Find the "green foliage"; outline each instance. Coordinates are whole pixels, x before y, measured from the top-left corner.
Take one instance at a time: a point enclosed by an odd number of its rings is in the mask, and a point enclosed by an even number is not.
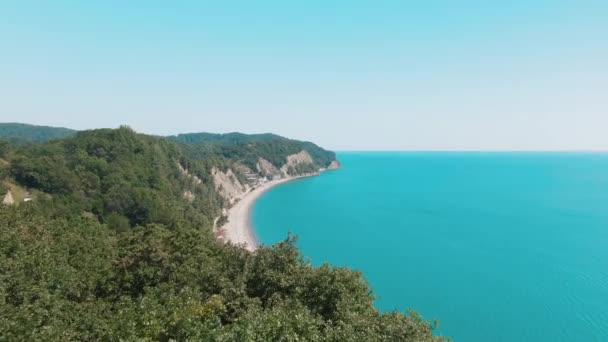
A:
[[[382,314],[373,308],[373,297],[360,273],[328,266],[314,268],[301,258],[292,238],[269,248],[265,246],[253,255],[239,248],[217,243],[211,235],[197,229],[185,228],[170,230],[160,224],[140,227],[119,233],[89,218],[77,217],[50,219],[32,206],[0,209],[0,341],[60,340],[191,340],[242,341],[442,341],[432,335],[432,326],[415,315],[396,313]]]
[[[7,158],[12,148],[11,149],[11,144],[6,140],[1,140],[0,138],[0,158]]]
[[[44,126],[39,126],[17,123],[0,123],[0,139],[5,139],[15,143],[41,143],[56,139],[68,137],[76,134],[76,131],[70,129]],[[0,157],[1,155],[1,147],[0,149]]]
[[[130,225],[129,220],[127,217],[117,213],[110,213],[112,214],[108,215],[105,221],[109,228],[115,231],[120,232],[125,232],[129,230],[130,229]]]
[[[16,147],[10,154],[10,176],[19,184],[39,193],[36,200],[18,207],[0,206],[0,341],[187,341],[440,341],[444,339],[433,336],[433,326],[413,313],[381,313],[373,307],[373,295],[362,275],[349,269],[329,266],[314,267],[301,256],[292,236],[273,246],[260,248],[254,253],[218,242],[211,230],[213,218],[219,216],[224,202],[212,185],[211,168],[228,165],[227,157],[214,155],[203,159],[191,158],[182,145],[163,139],[137,134],[127,127],[118,129],[80,132],[76,136],[43,144]],[[178,164],[202,179],[202,184],[196,184],[180,170]],[[185,190],[193,191],[197,198],[191,202],[182,197]]]
[[[309,152],[314,162],[310,172],[315,171],[320,167],[326,167],[336,158],[335,153],[323,149],[312,143],[288,139],[274,134],[254,134],[250,135],[239,133],[218,134],[204,133],[195,133],[191,134],[185,134],[169,137],[171,139],[183,143],[190,156],[197,158],[207,158],[220,155],[224,158],[241,162],[255,171],[259,157],[266,159],[278,168],[285,164],[289,155],[298,153],[303,150]]]
[[[63,205],[70,212],[92,212],[101,220],[111,215],[119,214],[128,219],[130,225],[158,223],[173,227],[184,222],[194,223],[203,227],[210,227],[211,218],[217,216],[224,200],[216,193],[211,181],[195,186],[186,182],[177,165],[182,155],[176,143],[165,140],[138,134],[126,127],[114,130],[107,129],[81,132],[75,136],[41,145],[27,145],[15,150],[11,163],[11,174],[21,185],[55,195],[54,205]],[[180,200],[185,188],[195,193],[197,200],[192,203]],[[188,165],[194,170],[205,170],[205,161],[188,161]],[[119,224],[115,216],[111,224]]]

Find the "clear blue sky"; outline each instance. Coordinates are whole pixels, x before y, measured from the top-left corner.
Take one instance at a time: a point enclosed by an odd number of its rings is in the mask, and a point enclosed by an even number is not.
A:
[[[95,1],[45,1],[9,0],[0,2],[0,120],[72,127],[78,129],[129,125],[141,132],[160,134],[206,131],[273,132],[294,138],[307,139],[332,149],[474,149],[478,150],[547,149],[608,149],[608,1],[513,0],[509,1],[371,1],[284,1]]]

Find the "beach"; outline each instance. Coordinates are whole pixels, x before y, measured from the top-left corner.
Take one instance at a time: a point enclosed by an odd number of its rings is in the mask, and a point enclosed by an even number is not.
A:
[[[248,251],[254,251],[258,246],[255,234],[251,225],[250,214],[252,207],[255,202],[264,192],[277,185],[296,179],[301,178],[305,176],[283,178],[279,180],[269,181],[242,195],[236,203],[227,212],[228,222],[221,227],[222,234],[226,240],[234,244],[243,245]]]

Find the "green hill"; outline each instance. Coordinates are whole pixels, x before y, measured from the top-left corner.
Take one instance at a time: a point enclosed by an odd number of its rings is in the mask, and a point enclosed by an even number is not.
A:
[[[73,136],[77,131],[66,128],[44,126],[40,126],[18,123],[0,123],[0,139],[4,139],[12,141],[14,143],[29,143],[33,142],[37,143],[50,141],[51,140]]]
[[[215,189],[211,170],[231,167],[236,160],[206,151],[195,158],[193,148],[203,143],[190,144],[139,134],[126,127],[79,132],[74,136],[41,144],[3,145],[0,156],[4,161],[0,180],[9,181],[35,194],[37,199],[17,206],[0,206],[0,341],[187,341],[441,341],[432,334],[433,326],[413,313],[381,313],[373,307],[374,296],[361,274],[346,268],[328,266],[314,267],[299,253],[293,237],[273,246],[260,248],[254,253],[217,241],[212,231],[212,222],[226,202]],[[281,151],[290,151],[292,142],[280,139],[281,143],[271,139]],[[182,194],[190,190],[196,199],[188,201]],[[193,183],[192,174],[201,179]],[[181,169],[188,165],[188,175]]]
[[[204,158],[211,156],[218,155],[231,159],[237,160],[254,169],[260,157],[266,159],[278,168],[285,164],[289,155],[295,154],[303,150],[308,152],[314,160],[316,168],[327,167],[336,157],[334,152],[324,150],[313,143],[289,139],[273,134],[254,134],[232,133],[223,134],[203,133],[191,133],[168,137],[169,139],[183,143],[187,145],[187,149],[193,157]]]
[[[323,149],[312,143],[285,138],[274,134],[245,134],[236,132],[224,134],[204,133],[197,133],[181,134],[165,138],[180,143],[185,154],[196,159],[214,158],[219,156],[241,162],[254,170],[259,158],[263,158],[271,162],[275,167],[280,168],[286,161],[288,156],[304,150],[310,154],[315,163],[315,167],[326,167],[336,158],[335,153]],[[33,125],[18,123],[0,123],[0,140],[8,141],[14,144],[37,143],[44,143],[52,140],[75,136],[79,131],[66,128]]]

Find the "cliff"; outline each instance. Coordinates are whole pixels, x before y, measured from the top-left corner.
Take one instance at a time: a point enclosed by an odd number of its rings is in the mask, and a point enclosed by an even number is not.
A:
[[[14,204],[14,200],[12,194],[12,193],[9,189],[3,198],[2,204],[7,205],[12,205]]]
[[[288,174],[287,169],[280,170],[286,165],[294,167],[299,163],[311,164],[307,172],[328,167],[336,158],[335,153],[324,149],[310,142],[295,140],[272,134],[256,134],[250,135],[239,133],[220,134],[200,133],[193,133],[167,137],[181,144],[191,158],[208,158],[220,155],[232,161],[237,162],[250,169],[266,174]]]
[[[318,168],[310,154],[306,150],[301,151],[287,156],[285,163],[278,168],[262,157],[258,157],[258,161],[256,165],[256,172],[244,165],[236,162],[225,171],[221,171],[216,168],[211,169],[216,190],[228,201],[230,205],[237,199],[241,197],[252,189],[269,181],[274,180],[313,174],[317,174],[325,168]],[[336,165],[337,161],[332,161],[329,166]],[[243,174],[240,181],[237,173]]]

